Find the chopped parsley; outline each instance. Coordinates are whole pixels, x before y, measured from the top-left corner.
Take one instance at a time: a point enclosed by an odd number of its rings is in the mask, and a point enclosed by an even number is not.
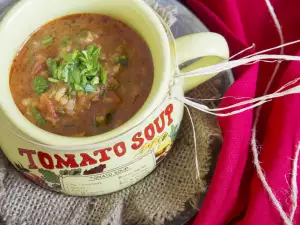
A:
[[[84,91],[87,92],[95,92],[96,91],[95,87],[94,87],[90,84],[86,84],[84,88]]]
[[[61,43],[61,45],[65,47],[71,42],[71,38],[70,37],[66,37]]]
[[[46,46],[52,43],[53,39],[53,37],[51,36],[45,36],[42,41],[42,44]]]
[[[114,59],[115,63],[119,63],[120,64],[123,66],[128,66],[128,59],[129,61],[128,57],[123,55],[124,56],[119,56]]]
[[[102,49],[91,44],[86,50],[75,50],[73,53],[64,55],[61,60],[49,58],[46,63],[47,63],[48,69],[52,76],[52,77],[48,79],[51,82],[63,82],[68,83],[69,87],[69,92],[75,91],[94,92],[96,91],[96,85],[101,84],[107,84],[107,72],[103,68],[99,61],[99,57]]]
[[[100,72],[102,73],[100,73],[102,84],[106,85],[107,83],[107,78],[108,80],[107,72],[102,68],[104,67],[99,68],[102,70]]]
[[[50,77],[49,79],[48,77],[48,81],[52,83],[58,83],[60,81],[56,79]]]
[[[46,123],[46,121],[43,117],[40,112],[37,108],[33,107],[32,109],[31,107],[31,111],[32,115],[36,121],[40,126],[44,126]]]
[[[43,93],[47,90],[48,86],[48,82],[44,77],[40,76],[36,76],[34,80],[33,87],[34,91],[38,94],[39,94],[39,95]]]

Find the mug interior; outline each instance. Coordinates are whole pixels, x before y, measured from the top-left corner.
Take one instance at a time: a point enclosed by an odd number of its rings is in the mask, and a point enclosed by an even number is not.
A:
[[[1,60],[0,73],[1,74],[0,81],[1,109],[7,118],[24,134],[34,140],[47,145],[64,146],[85,145],[105,141],[122,134],[141,123],[162,101],[166,95],[168,84],[172,76],[170,69],[170,49],[167,36],[161,23],[153,10],[141,0],[87,0],[83,1],[73,0],[22,0],[13,7],[3,20],[0,26],[0,56]],[[10,70],[14,57],[31,34],[45,24],[55,19],[68,15],[77,13],[97,13],[109,16],[115,19],[121,20],[135,30],[146,42],[150,49],[152,55],[154,66],[154,83],[150,94],[147,100],[141,109],[126,123],[112,131],[99,135],[90,137],[78,138],[66,137],[47,132],[34,125],[23,116],[15,104],[9,86],[9,78]]]

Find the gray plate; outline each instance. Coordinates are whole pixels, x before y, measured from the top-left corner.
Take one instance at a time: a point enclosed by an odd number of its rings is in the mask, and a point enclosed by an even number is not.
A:
[[[161,4],[176,6],[177,12],[177,22],[171,27],[174,37],[177,38],[188,34],[200,32],[205,32],[209,29],[192,13],[180,3],[176,0],[157,0],[157,2]],[[178,216],[175,220],[167,222],[167,225],[181,225],[187,223],[190,219],[194,217],[197,211],[187,204],[185,212]],[[233,82],[234,80],[232,73],[230,72],[225,72],[218,75],[215,79],[221,80],[222,85],[218,85],[217,89],[222,96]],[[4,14],[11,6],[11,5],[19,0],[0,0],[0,19]],[[216,143],[215,148],[215,154],[213,157],[213,163],[211,171],[209,175],[208,180],[212,177],[213,172],[218,154],[221,148],[221,143]],[[202,195],[200,201],[200,205],[203,200],[205,195]],[[0,219],[0,225],[2,224],[1,217]]]

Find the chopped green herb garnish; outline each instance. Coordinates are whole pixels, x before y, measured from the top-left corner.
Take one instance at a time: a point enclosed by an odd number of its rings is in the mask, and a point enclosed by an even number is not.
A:
[[[129,60],[127,56],[119,56],[114,59],[115,63],[118,63],[122,65],[123,66],[128,66],[128,60]]]
[[[42,39],[42,44],[46,46],[52,43],[53,37],[51,36],[45,36],[43,40]]]
[[[87,92],[96,92],[96,88],[91,85],[92,84],[87,84],[86,86],[85,84],[84,91]]]
[[[95,86],[96,85],[100,83],[100,79],[99,76],[95,76],[91,81],[91,83],[90,81],[91,85]]]
[[[55,79],[59,78],[57,76],[59,64],[58,60],[54,59],[48,58],[46,62],[49,71]]]
[[[71,38],[70,37],[66,37],[61,43],[61,45],[65,47],[71,42]]]
[[[46,123],[46,121],[43,117],[38,109],[34,107],[32,107],[31,110],[32,115],[36,121],[40,126],[44,126]]]
[[[64,54],[66,55],[62,55],[64,56],[62,57],[64,61],[66,61],[68,63],[72,63],[73,59],[72,54]]]
[[[59,81],[59,80],[52,78],[48,78],[48,81],[52,83],[58,83]]]
[[[101,80],[102,84],[106,85],[107,83],[107,78],[108,80],[107,76],[107,72],[102,68],[104,67],[101,67],[101,72],[100,70],[101,74]]]
[[[48,69],[51,74],[53,79],[56,80],[70,84],[69,85],[69,93],[73,90],[77,91],[94,92],[97,90],[96,85],[101,84],[107,84],[107,72],[105,71],[100,63],[99,58],[102,49],[90,44],[87,49],[82,51],[76,50],[71,54],[66,54],[63,56],[61,61],[54,59],[48,58],[47,63]]]
[[[42,94],[43,93],[47,90],[48,86],[48,82],[44,77],[40,76],[36,76],[34,80],[33,87],[34,91],[38,94]]]
[[[82,78],[82,83],[81,81],[82,86],[86,86],[88,82],[87,78],[84,76]]]
[[[74,66],[73,68],[69,68],[69,71],[66,72],[70,75],[68,76],[72,76],[72,79],[75,83],[76,84],[80,85],[81,83],[81,72],[78,67]]]
[[[77,91],[85,91],[85,89],[81,86],[75,83],[74,86],[74,90]],[[86,90],[86,92],[87,92],[87,91]]]

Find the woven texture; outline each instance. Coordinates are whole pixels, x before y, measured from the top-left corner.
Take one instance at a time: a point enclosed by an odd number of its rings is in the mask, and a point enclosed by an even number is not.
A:
[[[191,109],[197,135],[197,151],[201,178],[196,179],[194,144],[190,118],[185,114],[180,132],[176,143],[167,157],[155,171],[139,183],[122,191],[109,195],[97,197],[70,197],[48,191],[33,184],[25,179],[10,165],[6,161],[0,151],[0,215],[7,225],[119,225],[123,224],[154,225],[164,224],[173,220],[185,210],[187,202],[194,206],[198,205],[199,195],[205,193],[207,187],[206,179],[211,167],[211,157],[215,143],[221,143],[221,135],[217,120],[212,117]],[[199,87],[189,94],[192,98],[203,98],[219,97],[217,85],[221,85],[220,80],[216,79]],[[152,0],[146,0],[171,26],[176,21],[175,10],[161,7]]]
[[[194,148],[192,136],[191,123],[189,117],[185,115],[177,141],[169,155],[155,171],[139,183],[127,189],[110,195],[90,198],[86,198],[70,197],[48,191],[33,184],[25,179],[9,165],[4,168],[4,160],[0,161],[1,168],[0,175],[1,182],[0,187],[1,194],[0,199],[0,213],[7,224],[38,225],[42,224],[53,225],[82,225],[87,224],[92,225],[96,224],[107,225],[135,224],[144,225],[162,224],[173,219],[183,211],[185,210],[186,202],[190,201],[194,202],[200,194],[206,192],[206,184],[205,179],[210,169],[211,155],[214,143],[222,138],[216,121],[213,117],[191,110],[196,128],[198,149],[197,151],[201,178],[196,180],[195,159]],[[211,90],[208,83],[194,91],[191,96],[196,97],[208,97]]]

